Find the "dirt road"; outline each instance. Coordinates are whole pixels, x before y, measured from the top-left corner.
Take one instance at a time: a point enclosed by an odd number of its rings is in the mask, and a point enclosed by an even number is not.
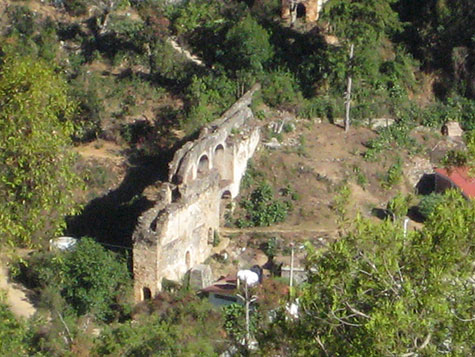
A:
[[[8,273],[7,268],[0,264],[0,290],[6,291],[7,295],[6,302],[10,307],[11,311],[18,317],[28,318],[32,316],[36,311],[35,307],[31,303],[27,295],[28,290],[20,285],[12,282],[8,280]]]

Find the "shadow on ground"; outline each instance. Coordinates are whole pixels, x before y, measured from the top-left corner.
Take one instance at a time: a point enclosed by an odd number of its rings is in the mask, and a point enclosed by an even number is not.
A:
[[[169,152],[167,154],[156,157],[143,158],[130,167],[124,179],[118,188],[101,197],[96,198],[89,202],[83,210],[80,215],[68,217],[66,235],[77,237],[88,236],[111,248],[117,247],[132,248],[132,235],[139,216],[155,203],[143,195],[145,187],[165,180],[168,170],[167,165],[171,156]]]

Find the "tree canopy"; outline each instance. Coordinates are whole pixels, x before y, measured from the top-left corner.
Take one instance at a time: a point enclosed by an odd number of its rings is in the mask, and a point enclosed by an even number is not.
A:
[[[332,244],[326,252],[311,251],[307,266],[311,269],[308,283],[303,289],[301,299],[302,314],[298,321],[289,325],[283,339],[281,334],[277,344],[287,345],[293,355],[310,356],[379,356],[383,355],[432,356],[444,353],[454,356],[465,356],[470,353],[475,336],[474,319],[474,299],[473,264],[475,256],[473,248],[473,232],[475,228],[475,203],[464,200],[458,192],[450,192],[442,204],[436,207],[429,217],[423,230],[411,232],[405,237],[401,228],[388,221],[380,225],[358,218],[353,232]]]
[[[126,304],[131,280],[126,263],[115,254],[105,249],[99,244],[89,238],[83,238],[71,252],[58,253],[53,255],[40,253],[34,255],[28,262],[29,266],[23,268],[24,274],[21,278],[29,285],[37,289],[45,298],[45,305],[52,304],[55,294],[59,294],[77,315],[93,314],[100,320],[110,320],[121,314],[120,303]],[[49,288],[49,297],[45,295],[45,291]],[[53,307],[59,309],[57,305]]]
[[[7,53],[2,59],[0,67],[0,225],[4,233],[0,238],[0,242],[28,246],[39,242],[42,237],[59,233],[63,226],[63,216],[75,212],[76,206],[73,200],[73,191],[79,187],[79,180],[72,170],[74,158],[69,148],[71,144],[70,135],[73,129],[68,120],[75,108],[72,102],[68,99],[66,83],[54,71],[51,67],[42,60]]]

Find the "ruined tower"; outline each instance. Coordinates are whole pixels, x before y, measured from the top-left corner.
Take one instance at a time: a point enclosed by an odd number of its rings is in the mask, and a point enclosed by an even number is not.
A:
[[[282,0],[281,13],[282,19],[288,20],[294,23],[296,19],[298,13],[304,14],[306,22],[314,22],[318,20],[321,11],[324,3],[325,3],[329,0]]]

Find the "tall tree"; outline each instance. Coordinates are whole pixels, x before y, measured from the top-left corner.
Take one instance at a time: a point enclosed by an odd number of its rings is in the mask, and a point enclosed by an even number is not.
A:
[[[384,40],[391,34],[402,29],[397,12],[393,10],[391,6],[396,0],[335,0],[327,3],[324,8],[326,18],[332,25],[334,32],[348,48],[350,56],[346,70],[347,81],[345,99],[345,131],[349,131],[350,121],[350,107],[352,98],[352,84],[354,84],[354,97],[358,98],[359,92],[373,92],[375,86],[370,83],[378,77],[382,59],[377,54]]]
[[[70,150],[72,126],[67,120],[74,110],[74,105],[68,100],[66,83],[43,61],[27,57],[20,57],[13,54],[6,54],[2,59],[0,67],[0,228],[0,244],[29,246],[40,242],[40,237],[49,238],[53,235],[60,232],[64,222],[63,215],[75,213],[77,207],[73,200],[73,192],[78,186],[80,182],[72,170],[74,158]]]
[[[415,231],[404,237],[401,227],[393,225],[389,220],[380,225],[359,219],[353,232],[330,246],[325,253],[312,252],[309,258],[309,281],[302,291],[300,320],[284,328],[284,336],[279,336],[278,341],[286,341],[290,355],[341,356],[432,356],[443,354],[454,356],[465,356],[471,353],[475,336],[473,264],[475,257],[473,242],[473,232],[475,228],[475,203],[466,201],[458,192],[449,192],[444,203],[435,208],[422,231]]]

